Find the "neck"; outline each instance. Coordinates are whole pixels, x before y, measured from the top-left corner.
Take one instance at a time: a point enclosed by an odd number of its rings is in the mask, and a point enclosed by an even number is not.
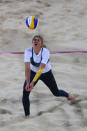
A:
[[[41,49],[42,48],[33,48],[36,55],[38,55]]]

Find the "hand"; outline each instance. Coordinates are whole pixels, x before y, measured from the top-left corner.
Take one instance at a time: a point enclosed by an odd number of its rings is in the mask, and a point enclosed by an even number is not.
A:
[[[34,83],[32,81],[30,84],[29,91],[31,91],[34,87]]]
[[[27,92],[28,91],[29,91],[30,84],[28,83],[27,83],[25,88]]]
[[[29,83],[31,84],[27,83],[26,88],[25,86],[26,91],[31,91],[33,89],[34,85],[34,83],[33,82]]]

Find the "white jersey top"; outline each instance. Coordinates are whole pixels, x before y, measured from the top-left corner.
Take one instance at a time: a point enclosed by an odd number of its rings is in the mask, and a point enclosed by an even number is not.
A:
[[[41,58],[41,53],[42,47],[38,55],[35,54],[34,49],[33,52],[33,56],[34,62],[39,63],[41,60],[41,64],[42,63],[46,65],[43,72],[44,73],[48,72],[51,68],[50,62],[48,61],[50,57],[50,54],[48,50],[49,49],[43,48],[42,55],[42,61]],[[24,62],[30,62],[30,58],[32,57],[32,46],[31,48],[27,48],[25,51],[24,56]],[[33,65],[30,63],[30,69],[35,72],[37,72],[39,68],[40,67],[37,67]]]

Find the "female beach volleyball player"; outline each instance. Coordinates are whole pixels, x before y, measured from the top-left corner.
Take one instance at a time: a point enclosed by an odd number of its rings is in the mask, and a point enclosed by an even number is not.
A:
[[[44,48],[43,45],[43,40],[41,36],[38,35],[34,36],[34,37],[32,41],[32,47],[25,50],[24,58],[25,66],[25,80],[23,90],[23,95],[22,99],[25,115],[25,116],[29,116],[30,114],[30,105],[29,96],[31,91],[35,85],[38,81],[39,80],[43,81],[48,88],[49,88],[53,95],[59,97],[59,96],[64,97],[65,97],[69,100],[72,100],[73,98],[73,96],[68,93],[67,92],[63,90],[59,90],[55,80],[54,76],[52,72],[50,63],[49,58],[50,60],[50,54],[48,50],[49,49]]]

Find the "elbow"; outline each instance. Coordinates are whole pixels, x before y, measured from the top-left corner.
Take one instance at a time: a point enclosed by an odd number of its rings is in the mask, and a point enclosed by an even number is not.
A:
[[[40,69],[44,69],[46,65],[42,63],[40,65]]]

